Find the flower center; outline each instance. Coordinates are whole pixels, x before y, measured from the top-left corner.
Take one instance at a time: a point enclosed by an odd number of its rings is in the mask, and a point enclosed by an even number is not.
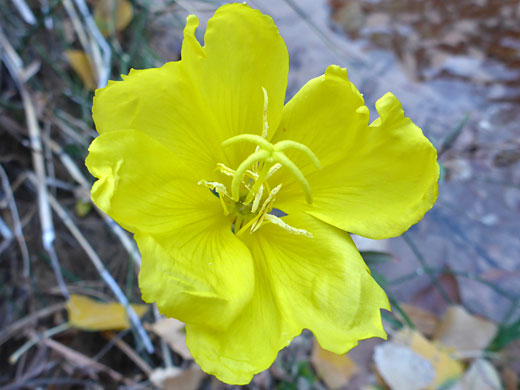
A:
[[[224,148],[243,142],[256,144],[256,150],[246,158],[235,170],[221,163],[217,163],[217,170],[222,174],[231,178],[231,195],[228,191],[226,186],[219,182],[200,181],[199,184],[208,187],[214,194],[218,196],[225,214],[232,216],[232,230],[237,236],[249,229],[252,234],[265,222],[274,223],[295,234],[311,235],[307,231],[289,226],[281,218],[272,212],[277,193],[281,190],[282,184],[272,187],[269,182],[275,172],[283,167],[289,170],[303,189],[307,203],[312,204],[312,196],[309,183],[301,171],[284,153],[288,149],[293,149],[301,152],[307,156],[319,170],[320,164],[315,154],[306,146],[296,141],[286,140],[273,144],[266,140],[268,127],[267,120],[267,94],[264,88],[264,111],[262,136],[251,134],[241,134],[225,140],[222,144]]]

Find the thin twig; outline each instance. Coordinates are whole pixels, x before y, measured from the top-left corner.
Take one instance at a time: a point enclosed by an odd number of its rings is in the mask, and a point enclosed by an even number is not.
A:
[[[90,186],[89,182],[88,182],[74,162],[70,156],[63,150],[59,144],[51,139],[49,138],[44,140],[48,145],[52,151],[60,160],[68,172],[75,181],[83,188],[87,190]]]
[[[448,268],[437,268],[431,267],[423,268],[421,267],[415,271],[396,278],[387,282],[388,286],[398,285],[419,276],[421,276],[425,273],[438,274],[444,273],[455,276],[469,279],[480,283],[488,287],[498,294],[505,298],[513,304],[520,302],[520,296],[513,296],[495,284],[475,274],[459,271],[452,270]]]
[[[83,48],[95,77],[96,83],[99,79],[99,76],[101,60],[101,56],[99,49],[95,43],[88,35],[84,28],[83,23],[71,0],[63,0],[62,3],[72,23],[74,29]]]
[[[56,200],[49,194],[49,200],[52,207],[68,229],[75,238],[86,253],[100,275],[112,291],[118,300],[123,306],[127,313],[131,322],[137,331],[146,349],[149,353],[153,353],[154,349],[149,337],[142,325],[139,317],[129,303],[128,300],[119,286],[108,271],[97,254],[67,213]]]
[[[92,138],[93,138],[91,134],[78,133],[67,123],[56,115],[50,113],[49,118],[52,122],[54,124],[67,136],[73,140],[81,145],[87,145],[91,142]]]
[[[109,367],[101,363],[95,361],[85,355],[74,350],[52,339],[46,338],[41,340],[41,344],[42,343],[64,356],[67,360],[73,364],[78,367],[89,367],[97,371],[101,371],[106,373],[113,379],[118,382],[122,381],[128,383],[129,383],[129,380],[125,379],[123,375]]]
[[[110,74],[111,51],[110,47],[99,30],[86,4],[83,0],[73,0],[81,15],[81,19],[71,0],[63,0],[63,4],[67,12],[82,46],[88,58],[91,63],[91,67],[96,77],[98,88],[102,88],[107,84]],[[85,23],[87,29],[86,31],[82,23]]]
[[[56,181],[55,171],[54,166],[54,162],[52,156],[52,152],[46,144],[45,140],[51,139],[51,126],[50,122],[44,122],[43,135],[43,152],[44,160],[46,164],[46,173],[47,171],[46,180],[47,185],[48,183]],[[54,195],[56,194],[55,189],[53,189],[52,192]]]
[[[18,211],[13,193],[11,189],[7,174],[0,164],[0,178],[4,192],[5,192],[13,223],[14,234],[19,245],[22,256],[23,264],[23,274],[24,278],[29,278],[30,272],[30,260],[29,253],[24,237]]]
[[[22,17],[25,22],[31,25],[35,25],[37,21],[35,16],[33,12],[32,12],[30,8],[24,0],[12,0],[13,3]]]
[[[97,44],[101,52],[102,58],[100,61],[98,72],[98,88],[104,88],[108,82],[110,74],[111,51],[110,47],[97,26],[84,0],[75,0],[75,3],[81,14],[91,35]]]
[[[56,114],[51,116],[54,118],[59,118],[64,121],[69,125],[76,127],[82,131],[85,135],[91,139],[95,138],[97,136],[97,132],[81,120],[76,118],[65,111],[58,109],[56,109],[54,113]]]
[[[165,367],[171,367],[173,366],[173,362],[169,347],[168,346],[164,339],[161,336],[160,340],[161,350]],[[155,321],[158,321],[162,317],[158,309],[156,304],[154,302],[153,307],[153,313]]]
[[[48,372],[57,365],[57,361],[55,360],[49,362],[41,356],[46,348],[41,348],[38,352],[34,360],[38,360],[38,363],[32,364],[30,368],[21,376],[17,376],[15,382],[10,383],[9,385],[6,385],[1,389],[4,390],[27,389],[28,384],[31,379],[38,376],[43,373]],[[53,383],[54,387],[57,383]],[[22,366],[19,363],[18,367]]]
[[[410,248],[426,273],[434,285],[439,291],[445,302],[449,303],[453,303],[451,298],[446,291],[439,281],[434,275],[434,274],[427,271],[431,268],[427,263],[424,257],[417,247],[413,241],[409,238],[407,233],[403,233],[401,236]]]
[[[30,325],[34,322],[41,318],[46,317],[52,314],[65,308],[65,303],[60,303],[46,307],[27,316],[9,325],[6,329],[0,330],[0,346],[11,337],[17,333],[25,327]]]
[[[109,340],[113,340],[115,345],[133,361],[147,376],[150,376],[154,369],[144,361],[130,346],[121,339],[117,337],[115,333],[110,331],[105,331],[104,333],[108,338]]]
[[[44,23],[47,30],[51,30],[53,27],[54,23],[52,18],[50,15],[50,8],[47,0],[40,0],[41,4],[41,8],[42,14],[46,15],[45,16],[44,19]]]
[[[4,241],[0,245],[0,254],[10,245],[14,237],[14,235],[8,225],[4,222],[2,218],[0,216],[0,234],[4,237]]]
[[[0,44],[4,50],[2,58],[18,88],[22,98],[26,119],[32,153],[33,166],[35,171],[36,176],[35,185],[37,189],[40,220],[42,232],[42,239],[44,248],[51,258],[51,262],[58,285],[63,296],[67,299],[69,295],[64,281],[53,245],[55,234],[50,207],[48,200],[48,194],[45,179],[45,166],[43,158],[39,125],[31,95],[25,86],[25,74],[21,60],[3,33],[0,28]]]
[[[136,265],[140,268],[141,262],[141,258],[138,249],[133,240],[127,235],[125,231],[106,214],[101,210],[95,206],[96,211],[101,215],[107,225],[117,237]],[[81,187],[88,194],[91,185],[71,158],[63,150],[60,145],[50,139],[46,141],[51,149],[58,157],[71,176]]]
[[[32,337],[12,354],[9,358],[9,363],[14,365],[22,355],[26,353],[31,347],[37,344],[45,338],[49,338],[53,336],[66,330],[70,329],[71,325],[67,322],[54,327],[49,329],[40,334],[36,334]]]

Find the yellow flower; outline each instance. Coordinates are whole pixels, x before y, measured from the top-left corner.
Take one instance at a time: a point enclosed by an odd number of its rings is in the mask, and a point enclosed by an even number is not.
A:
[[[361,94],[348,80],[346,70],[331,65],[322,76],[312,79],[284,106],[289,64],[287,50],[272,19],[244,4],[231,4],[220,7],[208,23],[203,48],[194,36],[199,19],[192,15],[187,18],[180,61],[167,63],[162,68],[133,71],[95,93],[93,116],[100,136],[92,142],[86,164],[97,180],[91,191],[94,202],[134,235],[142,255],[139,283],[145,302],[156,302],[161,312],[186,323],[187,345],[196,361],[207,372],[228,383],[246,384],[255,374],[271,366],[278,352],[305,328],[311,330],[323,348],[341,354],[356,346],[359,340],[374,337],[387,337],[381,323],[380,308],[390,309],[386,296],[372,278],[347,231],[377,240],[398,235],[420,220],[436,199],[438,171],[436,151],[417,126],[405,117],[399,101],[388,93],[375,104],[380,117],[369,125],[369,113]]]

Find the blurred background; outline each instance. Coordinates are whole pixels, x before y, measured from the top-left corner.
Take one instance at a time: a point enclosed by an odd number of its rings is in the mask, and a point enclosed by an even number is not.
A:
[[[336,356],[320,349],[306,331],[281,353],[271,369],[256,376],[247,389],[384,389],[519,390],[520,364],[520,0],[252,0],[247,3],[274,18],[291,56],[287,100],[309,79],[323,74],[329,63],[345,66],[373,114],[375,101],[389,90],[400,99],[406,112],[438,149],[441,168],[439,200],[425,218],[401,237],[377,242],[354,237],[376,280],[387,290],[394,312],[383,314],[389,340],[367,340],[346,356]],[[185,16],[196,13],[202,21],[198,33],[202,41],[204,24],[223,1],[129,0],[0,0],[0,389],[233,389],[202,373],[185,347],[183,323],[162,318],[152,306],[142,305],[136,279],[140,258],[131,237],[90,203],[89,189],[93,180],[84,166],[87,147],[96,134],[90,113],[94,89],[134,68],[156,67],[179,58]]]

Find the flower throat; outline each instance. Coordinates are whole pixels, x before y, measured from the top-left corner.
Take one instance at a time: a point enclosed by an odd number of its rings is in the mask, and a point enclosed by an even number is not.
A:
[[[266,138],[268,133],[267,112],[267,93],[263,87],[264,95],[264,108],[262,136],[251,134],[241,134],[227,139],[222,144],[224,148],[243,142],[256,144],[256,149],[234,170],[221,163],[217,163],[217,170],[224,175],[231,177],[231,195],[224,184],[217,182],[200,181],[199,184],[207,187],[218,196],[225,215],[231,215],[233,218],[231,230],[238,236],[248,230],[253,234],[265,221],[273,223],[295,234],[300,234],[311,236],[309,232],[289,226],[278,216],[271,213],[277,195],[283,184],[271,187],[268,181],[275,172],[284,167],[290,171],[303,189],[307,203],[312,204],[312,196],[309,183],[301,171],[284,153],[287,149],[292,149],[302,152],[312,161],[316,168],[320,169],[320,162],[314,153],[306,146],[298,142],[290,140],[283,140],[275,144],[270,143]]]

